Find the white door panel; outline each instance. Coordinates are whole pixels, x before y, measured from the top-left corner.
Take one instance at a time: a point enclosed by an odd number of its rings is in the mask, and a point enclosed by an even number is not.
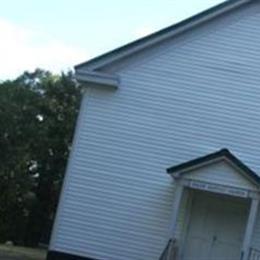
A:
[[[245,228],[248,212],[248,201],[225,196],[220,196],[205,192],[196,192],[194,194],[189,225],[187,233],[187,237],[184,245],[183,256],[183,260],[236,260],[240,258],[241,249]]]

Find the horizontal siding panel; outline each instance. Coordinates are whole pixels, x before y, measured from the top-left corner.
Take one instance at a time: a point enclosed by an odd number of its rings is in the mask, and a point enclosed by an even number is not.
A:
[[[114,202],[107,208],[102,210],[105,212],[112,212],[112,213],[117,210],[121,211],[123,212],[127,206],[131,207],[131,212],[126,212],[126,214],[132,214],[141,217],[147,214],[149,215],[150,214],[146,212],[153,206],[153,203],[145,201],[146,202],[143,201],[137,205],[133,202],[134,203],[129,203],[129,199],[128,197],[125,201],[121,199],[119,203],[115,200],[118,198],[111,198],[110,202]],[[106,207],[106,205],[109,205],[109,201],[103,200],[98,200],[98,198],[96,198],[96,205],[88,205],[88,207],[92,207],[93,211],[96,207],[98,210],[99,206]],[[76,209],[75,206],[80,206],[87,209],[87,207],[84,207],[84,203],[77,203],[73,201],[68,202],[66,203],[70,204],[71,209]],[[167,209],[170,205],[163,205],[160,204],[160,206],[157,206],[158,211]],[[79,196],[76,195],[72,193],[69,193],[69,197],[74,195],[78,202],[80,200]],[[91,199],[91,196],[87,196],[86,199]],[[149,218],[154,218],[154,216],[150,216]],[[107,193],[103,194],[107,196]],[[139,199],[141,199],[140,196]]]
[[[134,229],[133,231],[137,230],[138,231],[144,230],[147,232],[146,228],[152,224],[155,226],[154,229],[149,232],[148,234],[161,235],[162,229],[164,232],[168,230],[164,227],[169,223],[164,218],[159,223],[157,219],[154,215],[152,219],[148,214],[144,219],[138,216],[131,212],[127,216],[127,212],[121,211],[117,211],[121,213],[120,214],[120,218],[118,221],[114,220],[113,225],[111,223],[110,227],[119,227],[120,225],[124,226],[124,229],[129,230],[130,227]],[[69,228],[69,221],[73,227],[80,225],[84,226],[85,220],[82,219],[87,217],[87,221],[98,221],[98,225],[99,227],[103,225],[107,225],[107,218],[111,218],[114,214],[111,209],[110,213],[104,210],[101,213],[99,208],[98,210],[97,207],[91,207],[91,205],[89,209],[90,210],[86,209],[85,213],[79,214],[72,219],[67,220],[67,222],[65,218],[62,222],[67,224]],[[125,227],[125,222],[131,217],[135,218],[139,217],[139,223],[131,223],[131,226]],[[71,207],[71,209],[66,211],[67,214],[73,214],[75,208]],[[94,225],[95,229],[97,225]],[[98,215],[99,216],[95,216],[95,214]],[[92,228],[91,226],[87,228]],[[84,228],[82,228],[83,233]]]
[[[105,193],[107,197],[106,198],[114,199],[118,196],[118,192],[122,193],[122,199],[133,199],[142,198],[142,200],[145,204],[150,203],[161,202],[161,206],[165,205],[166,206],[170,206],[169,203],[170,199],[167,204],[167,201],[161,201],[160,195],[164,195],[166,186],[164,186],[164,188],[162,192],[161,192],[157,189],[155,194],[150,194],[152,195],[147,198],[143,198],[143,194],[142,189],[142,187],[144,192],[145,188],[144,185],[139,188],[134,189],[133,196],[131,192],[129,195],[129,190],[131,191],[133,190],[129,188],[130,186],[125,185],[124,189],[122,186],[124,185],[117,186],[113,185],[113,182],[107,182],[104,180],[104,184],[106,185],[110,185],[110,187],[113,187],[113,190],[108,190],[110,191]],[[88,195],[77,194],[79,195],[77,195],[80,200],[81,196],[83,199],[85,196],[89,197],[90,195],[95,196],[97,192],[101,188],[97,182],[97,186],[95,188],[91,187],[88,187]],[[68,189],[68,191],[72,196],[76,196],[78,189],[85,188],[85,185],[80,185],[76,183],[74,183],[74,185]],[[105,179],[107,178],[103,175],[101,179]],[[87,179],[87,181],[95,181],[92,179]],[[128,179],[124,179],[125,183]],[[155,188],[157,188],[158,188],[156,184]],[[149,192],[149,190],[146,191]]]
[[[154,254],[156,254],[153,247],[148,247],[150,248],[145,247],[145,249],[140,252],[135,248],[128,247],[125,243],[117,244],[112,243],[108,245],[109,244],[104,244],[103,241],[94,241],[97,243],[91,243],[88,245],[84,245],[86,244],[82,243],[82,239],[77,239],[67,244],[65,240],[61,240],[61,243],[59,247],[56,248],[60,250],[61,251],[69,252],[67,253],[75,252],[75,254],[84,255],[81,248],[84,248],[87,253],[88,257],[95,257],[98,259],[105,259],[109,260],[120,259],[122,260],[131,258],[132,259],[140,260],[145,258],[146,257],[147,253],[151,252]],[[95,252],[95,254],[91,253],[91,249],[92,247],[96,247],[100,249]],[[115,252],[117,256],[117,258],[115,258]],[[158,260],[159,259],[159,255],[157,255]],[[159,250],[156,247],[157,251]]]
[[[228,148],[235,152],[236,155],[241,158],[243,162],[250,166],[253,170],[258,170],[259,166],[258,162],[259,158],[259,149],[255,146],[256,142],[254,138],[249,136],[241,137],[238,135],[230,133],[230,138],[221,138],[217,143],[213,141],[214,136],[205,138],[199,134],[197,142],[191,145],[185,140],[185,137],[179,138],[172,138],[172,141],[177,141],[181,144],[175,147],[177,149],[170,154],[166,147],[156,154],[154,150],[147,155],[147,163],[143,166],[150,167],[155,167],[160,171],[160,175],[154,175],[152,173],[156,174],[155,172],[155,168],[149,170],[146,177],[147,182],[152,181],[153,175],[158,180],[159,179],[165,176],[165,168],[173,165],[187,161],[214,151],[224,147]],[[119,156],[120,149],[118,149],[118,160],[121,160],[125,164],[122,168],[122,170],[132,171],[133,167],[133,163],[142,163],[142,161],[138,155],[142,156],[144,154],[140,151],[135,153],[136,154],[130,153],[130,147],[129,152],[125,150],[125,155],[121,154]],[[110,155],[106,154],[104,155],[102,164],[97,162],[97,167],[101,170],[105,167],[111,167],[112,165],[110,158],[114,158],[112,152]],[[87,147],[93,149],[101,149],[108,153],[113,149],[113,145],[98,145],[92,146],[88,144]],[[96,151],[89,159],[89,163],[93,157],[100,155]],[[234,143],[240,140],[240,144],[237,148],[231,141]],[[159,155],[165,156],[164,161]],[[188,150],[182,149],[186,147],[190,148]],[[159,162],[161,168],[157,168]],[[248,150],[247,154],[243,153]],[[166,165],[162,165],[163,161]],[[163,147],[164,143],[160,146]],[[221,136],[221,132],[218,134]],[[256,135],[255,138],[259,138]],[[140,174],[140,178],[142,178]]]
[[[201,120],[198,118],[187,123],[187,127],[183,128],[184,120],[180,117],[181,118],[175,117],[176,121],[179,119],[178,123],[181,123],[174,129],[168,129],[168,134],[166,129],[162,129],[162,133],[170,137],[175,138],[174,135],[179,135],[183,136],[183,142],[187,141],[186,135],[189,135],[189,131],[188,126],[193,127],[194,131],[199,132],[204,127],[209,130],[213,129],[220,132],[224,129],[220,126],[230,121],[231,117],[227,118],[228,119],[221,122],[216,121],[212,124],[214,119],[206,121],[207,120]],[[121,130],[120,134],[122,135],[127,134],[127,136],[132,137],[131,144],[152,146],[157,145],[150,142],[151,137],[147,135],[142,138],[142,133],[147,133],[152,125],[149,125],[149,127],[138,127],[137,125],[139,131],[136,133],[127,131],[133,124],[129,123],[126,127],[121,127],[117,131]],[[106,139],[107,144],[104,142],[104,147],[110,143],[116,142],[129,143],[125,138],[121,139],[116,134],[116,132],[112,126],[104,128],[98,132],[93,132],[89,134],[94,138],[99,134],[102,133],[105,135],[110,131],[109,140],[104,137],[99,139],[96,143],[94,139],[88,140],[84,144],[84,137],[82,137],[82,142],[81,146],[84,150],[84,145],[89,144],[89,145],[94,144],[98,145],[98,144],[102,145],[102,140]],[[234,119],[234,123],[231,128],[226,129],[225,133],[228,134],[223,136],[223,140],[229,140],[230,136],[238,135],[238,136],[244,133],[245,129],[241,124],[242,123],[249,125],[253,127],[254,125],[252,121],[249,122],[238,117]],[[253,139],[258,136],[258,132],[259,126],[256,126],[248,135],[249,138]],[[204,131],[199,134],[205,138],[210,138],[215,134],[209,131],[209,135],[207,132]],[[159,142],[163,142],[162,138],[159,136],[155,137],[155,141]],[[159,130],[161,129],[156,126],[153,127]],[[143,140],[140,144],[140,139]],[[130,146],[128,150],[131,150]],[[190,118],[190,116],[187,117]],[[145,122],[142,123],[145,124]]]
[[[259,78],[255,73],[250,74],[251,71],[247,73],[250,77],[247,82],[244,75],[245,71],[241,70],[241,65],[239,71],[238,69],[239,75],[232,69],[233,65],[231,61],[229,70],[223,70],[222,67],[215,64],[215,67],[209,65],[207,66],[206,60],[200,61],[196,60],[191,63],[195,63],[193,67],[190,65],[185,66],[185,64],[181,63],[175,68],[161,69],[161,71],[155,71],[149,80],[151,80],[151,84],[157,83],[154,81],[159,74],[163,78],[161,79],[163,83],[166,82],[167,84],[166,86],[163,84],[157,86],[158,90],[163,89],[168,85],[172,84],[177,80],[181,81],[179,82],[193,83],[187,79],[183,78],[184,76],[188,76],[198,80],[202,83],[207,84],[207,80],[209,80],[209,76],[213,76],[212,81],[210,85],[214,87],[217,83],[223,83],[228,84],[226,83],[232,82],[232,77],[236,76],[241,79],[241,83],[248,84],[253,84],[253,80]],[[141,78],[149,73],[150,68],[146,68],[137,74],[135,79],[132,79],[131,82],[137,82]],[[174,77],[170,78],[168,77],[169,73],[172,73]],[[202,73],[201,69],[205,70],[206,74]],[[254,66],[254,69],[257,70],[257,66]],[[227,75],[231,76],[227,80]],[[143,90],[146,90],[145,86]],[[184,67],[185,71],[182,70]]]
[[[244,119],[246,122],[251,122],[257,118],[257,114],[260,110],[259,107],[250,107],[250,104],[235,104],[238,99],[231,100],[229,101],[234,101],[234,107],[231,108],[226,102],[222,102],[222,106],[216,104],[215,109],[220,110],[214,112],[209,110],[209,111],[205,113],[205,118],[202,115],[198,114],[195,119],[192,120],[196,122],[201,119],[206,119],[212,120],[212,114],[217,112],[222,113],[224,109],[226,113],[221,119],[220,123],[230,118],[234,112],[245,114],[248,114],[249,117]],[[166,118],[170,119],[168,115],[163,115],[165,112],[165,107],[162,107],[156,111],[154,115],[150,115],[149,110],[153,109],[160,103],[159,101],[157,105],[155,102],[155,105],[150,107],[143,103],[144,111],[141,113],[134,109],[133,110],[126,121],[125,124],[131,123],[131,119],[137,121],[139,118],[144,121],[142,125],[146,126],[146,120],[148,124],[152,124],[161,119],[162,123]],[[170,102],[176,106],[179,102],[183,107],[183,113],[187,112],[187,116],[189,116],[191,120],[193,118],[190,115],[190,110],[194,111],[194,113],[199,112],[203,109],[200,104],[188,99],[188,94],[186,100],[184,95],[183,100],[173,97]],[[130,103],[128,106],[126,105],[120,109],[120,113],[117,118],[118,122],[123,118],[124,112],[128,110],[131,105]],[[207,103],[203,106],[210,106],[210,101],[217,101],[221,102],[221,100],[216,96],[214,100],[213,96],[207,99]],[[132,106],[137,105],[140,101],[133,100]],[[100,107],[93,112],[102,112],[103,108]],[[101,118],[96,118],[97,123],[101,121],[102,122],[106,120]],[[107,120],[109,120],[114,117],[109,117]],[[239,118],[238,114],[236,117]],[[169,109],[171,106],[169,104]],[[113,126],[108,126],[113,128]],[[199,99],[202,101],[202,98]],[[178,119],[178,117],[175,118]]]
[[[151,232],[147,233],[147,229],[139,229],[139,231],[128,228],[127,229],[124,223],[120,227],[120,223],[117,225],[107,225],[107,223],[99,223],[99,225],[97,226],[89,226],[88,228],[84,228],[84,224],[82,227],[75,235],[75,239],[78,235],[79,238],[83,236],[87,233],[90,235],[96,233],[100,233],[99,236],[101,240],[109,236],[112,232],[116,234],[116,238],[121,240],[133,240],[129,246],[134,245],[138,245],[139,241],[135,238],[139,238],[143,240],[150,240],[152,239],[157,240],[161,238],[161,231],[166,232],[166,229]],[[67,226],[68,230],[67,231],[72,233],[77,223],[73,223],[73,221],[71,220],[64,220],[63,224]],[[80,223],[81,225],[84,223]],[[62,238],[62,234],[61,232],[61,236]]]

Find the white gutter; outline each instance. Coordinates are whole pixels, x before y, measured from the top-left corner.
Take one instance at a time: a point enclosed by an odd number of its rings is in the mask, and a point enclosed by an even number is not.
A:
[[[87,71],[82,71],[84,70],[78,71],[76,69],[76,75],[75,73],[76,78],[80,83],[87,84],[95,85],[100,86],[116,88],[116,90],[119,86],[119,77],[114,75],[99,72]]]

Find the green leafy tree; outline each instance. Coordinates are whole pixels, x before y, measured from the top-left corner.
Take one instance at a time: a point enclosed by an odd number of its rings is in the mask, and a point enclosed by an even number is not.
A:
[[[76,117],[78,113],[81,94],[81,88],[76,82],[71,72],[58,76],[42,70],[37,70],[32,73],[26,72],[13,81],[6,81],[0,84],[0,155],[2,163],[0,169],[0,241],[12,240],[17,243],[35,246],[42,240],[46,241],[48,239],[54,216],[71,144]]]

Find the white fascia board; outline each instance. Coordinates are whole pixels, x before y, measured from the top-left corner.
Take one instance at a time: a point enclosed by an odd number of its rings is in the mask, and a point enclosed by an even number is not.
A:
[[[85,70],[84,72],[83,70],[79,71],[76,70],[76,75],[75,73],[76,78],[80,83],[108,87],[116,88],[116,90],[119,86],[119,77],[114,75],[104,73],[89,71]]]

